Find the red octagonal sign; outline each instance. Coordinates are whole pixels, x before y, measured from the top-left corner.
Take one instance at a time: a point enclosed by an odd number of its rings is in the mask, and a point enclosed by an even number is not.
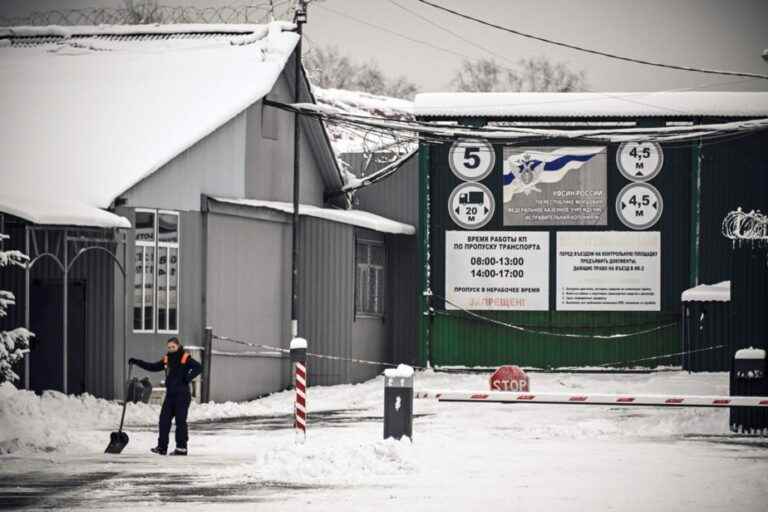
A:
[[[529,377],[522,369],[517,366],[511,365],[506,365],[498,368],[490,377],[490,389],[493,391],[510,391],[529,392]]]

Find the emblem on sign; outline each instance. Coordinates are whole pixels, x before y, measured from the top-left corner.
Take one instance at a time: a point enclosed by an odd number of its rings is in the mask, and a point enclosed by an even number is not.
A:
[[[491,219],[494,213],[495,207],[495,201],[491,192],[488,188],[481,184],[477,183],[462,183],[456,187],[449,197],[448,206],[450,215],[453,221],[458,225],[466,229],[474,229],[479,228],[487,224]]]
[[[657,189],[651,185],[646,183],[630,183],[623,188],[617,196],[616,205],[617,214],[622,223],[629,228],[637,230],[647,229],[657,223],[661,216],[663,208],[663,201],[661,195]]]
[[[489,175],[493,170],[496,158],[493,146],[488,142],[484,140],[472,140],[464,139],[456,142],[452,145],[448,155],[449,165],[453,173],[460,179],[467,181],[480,181]]]
[[[624,142],[619,147],[616,156],[617,165],[621,173],[628,179],[632,181],[641,182],[647,181],[657,176],[661,169],[663,164],[663,151],[659,144],[652,142]]]

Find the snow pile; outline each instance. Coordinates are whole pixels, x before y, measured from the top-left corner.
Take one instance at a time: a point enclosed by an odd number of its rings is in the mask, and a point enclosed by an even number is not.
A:
[[[731,281],[723,281],[713,285],[701,284],[692,288],[683,291],[680,299],[684,302],[702,302],[706,301],[727,302],[731,300]]]
[[[232,480],[244,482],[274,481],[295,484],[350,485],[369,483],[373,478],[417,471],[416,467],[410,460],[413,456],[413,444],[406,438],[400,441],[392,440],[364,440],[347,442],[336,440],[325,440],[311,439],[302,444],[288,443],[277,445],[258,453],[255,463],[218,471],[217,480]]]

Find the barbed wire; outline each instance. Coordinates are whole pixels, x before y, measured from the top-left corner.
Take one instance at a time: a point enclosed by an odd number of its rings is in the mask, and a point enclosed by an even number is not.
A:
[[[734,241],[753,241],[768,242],[768,216],[758,211],[744,212],[740,207],[737,210],[729,212],[725,217],[722,223],[721,232],[725,237]]]
[[[138,9],[129,9],[125,7],[101,7],[74,9],[57,9],[45,11],[32,11],[28,15],[10,17],[0,16],[0,26],[91,25],[111,24],[116,25],[144,23],[161,23],[165,24],[190,23],[220,23],[225,24],[248,23],[262,23],[274,19],[291,19],[294,1],[288,0],[277,0],[275,1],[264,1],[252,4],[230,5],[211,7],[155,5]]]

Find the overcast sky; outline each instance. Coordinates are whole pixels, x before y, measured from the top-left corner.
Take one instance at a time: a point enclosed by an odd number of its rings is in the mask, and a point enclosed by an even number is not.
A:
[[[418,85],[421,91],[450,90],[451,77],[464,58],[491,57],[510,67],[520,58],[542,56],[567,63],[573,69],[586,71],[588,89],[598,91],[644,91],[695,88],[705,90],[749,90],[768,91],[768,80],[751,80],[661,69],[621,62],[548,45],[499,31],[438,11],[415,0],[318,0],[311,4],[306,32],[308,45],[335,45],[355,61],[376,60],[388,74],[405,76]],[[639,58],[676,64],[768,74],[768,65],[761,57],[762,50],[768,47],[768,0],[434,0],[439,3],[501,25],[587,47]],[[122,0],[0,0],[0,16],[23,16],[34,10],[121,5]],[[160,4],[197,6],[259,4],[264,0],[239,1],[205,0],[164,0]]]

